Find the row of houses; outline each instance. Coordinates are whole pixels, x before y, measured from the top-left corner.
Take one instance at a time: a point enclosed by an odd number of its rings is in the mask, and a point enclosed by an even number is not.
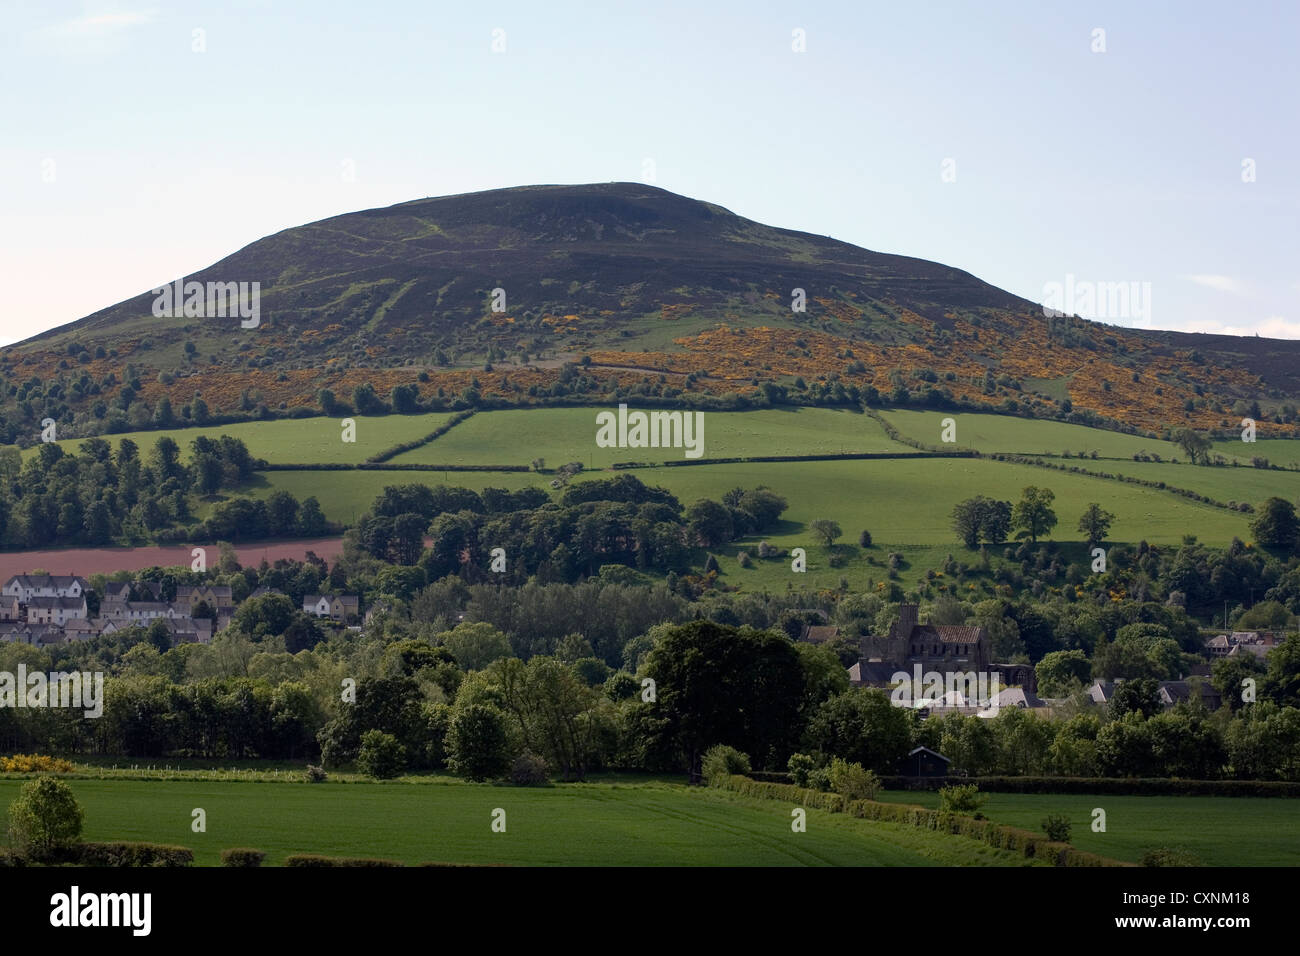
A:
[[[1260,660],[1265,659],[1270,651],[1282,641],[1281,636],[1274,632],[1264,631],[1248,631],[1244,632],[1220,633],[1206,641],[1206,647],[1210,655],[1215,658],[1230,658],[1251,655]]]
[[[959,691],[950,691],[933,701],[918,701],[914,704],[927,715],[942,715],[956,713],[970,716],[995,717],[1004,707],[1028,710],[1045,717],[1052,717],[1053,709],[1064,702],[1060,700],[1040,698],[1022,686],[1002,689],[995,698],[987,702],[967,698]],[[1217,710],[1223,705],[1220,693],[1205,679],[1167,680],[1157,682],[1157,698],[1163,709],[1169,709],[1181,703],[1199,700],[1209,711]],[[1122,681],[1108,681],[1096,680],[1085,690],[1091,702],[1102,706],[1109,705]]]
[[[238,608],[229,585],[178,586],[174,600],[164,601],[161,585],[149,581],[135,586],[139,600],[132,600],[132,588],[128,583],[115,582],[107,585],[96,616],[90,616],[88,598],[94,593],[85,578],[73,575],[13,575],[0,590],[0,640],[42,645],[84,640],[132,627],[148,627],[161,620],[175,644],[189,642],[207,643],[231,622]],[[360,607],[357,594],[306,594],[302,603],[302,612],[348,625],[358,620]],[[262,586],[248,596],[254,598],[280,592]]]

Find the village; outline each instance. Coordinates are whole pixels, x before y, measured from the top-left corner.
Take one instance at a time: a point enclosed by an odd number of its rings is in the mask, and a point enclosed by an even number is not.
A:
[[[103,595],[96,595],[86,578],[76,575],[33,574],[11,576],[0,591],[0,640],[42,646],[83,641],[135,627],[149,627],[159,620],[166,628],[173,646],[184,643],[210,643],[214,635],[229,626],[238,608],[229,585],[178,585],[173,601],[164,600],[161,584],[147,582],[133,586],[125,582],[108,584]],[[358,594],[305,594],[301,608],[304,613],[343,625],[362,624]],[[248,595],[248,600],[282,592],[260,587]]]
[[[860,660],[847,668],[850,686],[892,690],[894,704],[918,709],[924,716],[952,713],[992,717],[1003,707],[1026,709],[1047,717],[1063,701],[1038,697],[1035,668],[1027,663],[995,663],[987,630],[980,626],[920,624],[917,604],[901,604],[899,618],[888,634],[859,637]],[[177,585],[173,599],[165,601],[162,586],[155,582],[110,582],[98,596],[86,578],[78,575],[27,574],[11,576],[0,590],[0,641],[42,646],[79,642],[125,630],[162,624],[172,645],[208,642],[231,624],[239,607],[228,585]],[[1281,638],[1271,631],[1210,632],[1204,636],[1207,659],[1176,680],[1158,681],[1159,700],[1166,709],[1195,696],[1211,711],[1221,707],[1220,695],[1209,681],[1212,660],[1248,656],[1262,661]],[[354,593],[305,594],[301,612],[358,631],[387,607],[382,600],[361,614],[360,597]],[[805,624],[797,640],[824,645],[842,638],[838,626]],[[1120,681],[1092,680],[1084,690],[1094,705],[1109,705]],[[246,601],[284,592],[261,586],[247,595]],[[939,685],[940,692],[922,691],[923,676],[926,683]],[[993,693],[976,691],[992,683]]]

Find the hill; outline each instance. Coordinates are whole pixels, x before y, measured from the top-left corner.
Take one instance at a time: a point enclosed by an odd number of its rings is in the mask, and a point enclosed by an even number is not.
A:
[[[321,387],[358,412],[441,411],[489,402],[604,401],[631,394],[740,407],[773,403],[988,406],[1016,414],[1124,426],[1152,433],[1178,425],[1227,430],[1247,412],[1280,427],[1267,437],[1290,436],[1300,387],[1300,342],[1122,329],[1067,317],[1046,318],[1041,307],[946,265],[859,248],[830,238],[759,224],[718,206],[636,183],[533,186],[427,199],[333,217],[262,238],[185,280],[200,283],[260,283],[258,326],[244,329],[239,317],[155,316],[156,296],[149,291],[0,352],[0,439],[32,440],[42,418],[55,418],[68,436],[149,427],[155,420],[203,423],[210,417],[320,413]]]

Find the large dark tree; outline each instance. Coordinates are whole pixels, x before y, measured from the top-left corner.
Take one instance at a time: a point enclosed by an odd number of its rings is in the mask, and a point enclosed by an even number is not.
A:
[[[702,619],[671,629],[649,655],[646,672],[656,683],[655,715],[663,721],[654,731],[673,746],[694,783],[700,781],[702,753],[715,744],[726,744],[748,753],[756,763],[765,763],[771,753],[782,766],[799,737],[799,707],[804,693],[804,675],[800,660],[789,638],[773,632],[731,627]]]
[[[1270,498],[1261,506],[1258,514],[1250,525],[1251,531],[1260,546],[1285,551],[1293,551],[1300,540],[1300,521],[1297,517],[1295,506],[1288,500],[1276,496]]]

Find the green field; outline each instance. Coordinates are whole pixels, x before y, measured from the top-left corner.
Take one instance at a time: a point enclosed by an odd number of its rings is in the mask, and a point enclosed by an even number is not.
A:
[[[790,805],[706,789],[664,784],[573,784],[537,789],[492,786],[426,778],[418,782],[324,784],[110,780],[68,781],[85,812],[84,840],[138,840],[192,847],[198,865],[216,865],[222,848],[251,847],[266,851],[271,866],[293,853],[377,857],[408,862],[501,863],[519,865],[895,866],[1026,865],[1022,858],[968,839],[808,809],[806,833],[792,833]],[[0,805],[8,807],[23,781],[3,778],[0,782]],[[506,810],[506,833],[493,833],[489,824],[494,808]],[[206,810],[206,833],[191,832],[192,809]]]
[[[670,489],[686,505],[701,497],[720,498],[729,488],[765,484],[787,499],[789,507],[779,528],[764,537],[784,547],[812,545],[804,525],[820,517],[837,521],[845,533],[844,541],[855,541],[859,530],[869,529],[878,543],[958,546],[949,516],[956,502],[979,493],[1015,501],[1024,485],[1047,486],[1056,493],[1055,505],[1060,521],[1053,537],[1065,541],[1078,540],[1077,519],[1089,502],[1098,502],[1117,515],[1111,534],[1112,540],[1176,543],[1192,529],[1205,541],[1230,541],[1233,536],[1247,536],[1248,516],[1184,499],[1169,492],[1090,477],[989,460],[920,458],[898,459],[719,464],[639,469],[632,472],[645,483]],[[366,509],[385,485],[410,482],[443,483],[473,488],[539,486],[549,490],[549,476],[518,472],[389,472],[267,472],[255,493],[264,495],[279,487],[301,497],[316,495],[329,518],[348,521]],[[612,476],[613,471],[580,474],[578,481]]]
[[[1248,502],[1257,505],[1272,496],[1281,496],[1294,502],[1300,494],[1300,473],[1278,470],[1257,469],[1247,466],[1208,466],[1130,461],[1105,463],[1104,470],[1110,473],[1149,481],[1166,482],[1169,486],[1189,489],[1221,501]]]
[[[250,496],[265,498],[275,490],[286,490],[302,500],[309,496],[317,497],[328,519],[351,524],[373,504],[374,500],[386,486],[413,483],[456,486],[478,489],[493,487],[517,490],[524,487],[537,486],[549,492],[551,476],[525,472],[389,471],[304,471],[265,471],[245,490]]]
[[[972,448],[981,452],[1057,456],[1068,450],[1075,457],[1081,452],[1097,451],[1099,458],[1132,458],[1133,454],[1140,452],[1159,454],[1163,459],[1186,458],[1185,453],[1174,443],[1083,426],[1046,420],[1017,418],[1003,415],[961,412],[894,410],[880,413],[905,436],[932,445],[941,445],[942,419],[952,417],[956,423],[956,447]],[[1240,450],[1227,449],[1222,454],[1240,454]]]
[[[1209,866],[1300,866],[1300,801],[1278,798],[1201,797],[1189,796],[1137,796],[991,793],[981,811],[994,821],[1040,832],[1043,818],[1053,812],[1067,815],[1072,825],[1070,842],[1079,849],[1126,861],[1138,862],[1146,849],[1179,846],[1188,849]],[[879,800],[938,807],[937,792],[883,791]],[[1106,833],[1094,833],[1091,829],[1094,807],[1106,810]]]
[[[356,442],[343,443],[341,419],[321,417],[227,424],[209,427],[126,433],[104,437],[116,448],[122,439],[129,438],[147,455],[159,438],[166,433],[181,447],[183,458],[188,460],[191,442],[202,434],[214,438],[224,434],[244,441],[250,453],[271,463],[358,463],[395,445],[422,437],[434,431],[451,417],[451,413],[431,413],[422,415],[354,416]],[[68,439],[57,443],[71,452],[80,446],[82,439]],[[24,451],[24,458],[36,453],[33,448]]]
[[[782,523],[762,536],[778,548],[806,547],[809,573],[793,580],[787,560],[761,561],[744,570],[735,558],[740,550],[754,550],[757,537],[717,549],[727,583],[750,589],[837,586],[842,577],[858,588],[884,579],[887,551],[901,550],[912,564],[900,577],[906,586],[950,552],[969,562],[951,529],[950,514],[955,503],[978,493],[1014,501],[1027,484],[1052,488],[1059,521],[1051,540],[1077,542],[1077,518],[1091,501],[1116,514],[1109,540],[1174,544],[1191,532],[1210,545],[1250,539],[1249,515],[1191,501],[1167,491],[1088,476],[984,459],[914,457],[912,448],[891,441],[871,416],[840,410],[804,408],[705,413],[705,457],[892,451],[909,457],[871,460],[763,462],[642,468],[631,472],[647,484],[666,487],[687,506],[700,497],[720,499],[730,488],[768,485],[790,502]],[[1095,448],[1109,459],[1077,460],[1078,467],[1157,481],[1226,501],[1258,503],[1275,494],[1294,499],[1300,482],[1296,472],[1131,461],[1134,450],[1174,455],[1178,450],[1144,439],[1072,425],[983,414],[956,414],[959,444],[975,444],[980,450],[1051,454]],[[397,457],[393,464],[526,464],[541,456],[550,468],[575,459],[598,469],[620,459],[665,457],[662,449],[596,449],[594,408],[552,408],[480,412],[426,445]],[[337,420],[320,418],[179,430],[169,433],[185,449],[197,434],[232,434],[245,440],[254,454],[276,463],[359,462],[377,452],[430,433],[450,416],[436,415],[358,418],[356,444],[342,444]],[[533,486],[549,491],[553,475],[511,471],[264,471],[240,493],[262,498],[281,488],[301,499],[316,497],[331,520],[352,525],[386,486],[411,482],[514,489]],[[832,519],[842,527],[846,565],[831,569],[826,550],[813,543],[807,525],[818,518]],[[902,431],[932,441],[937,438],[942,412],[887,412]],[[1274,440],[1251,447],[1279,462],[1288,459],[1300,442]],[[852,546],[863,528],[870,531],[877,547],[866,553]],[[608,469],[581,473],[576,482],[618,474]],[[141,433],[131,436],[147,449],[158,433]],[[206,500],[198,505],[200,517],[214,505]]]
[[[527,465],[541,456],[551,468],[575,460],[590,468],[607,467],[615,462],[682,460],[685,456],[681,449],[596,447],[596,414],[607,409],[617,412],[617,405],[607,408],[545,408],[480,412],[433,442],[394,458],[393,463]],[[912,453],[913,449],[890,440],[877,421],[866,415],[843,410],[793,407],[745,412],[704,412],[703,458],[779,455],[803,455],[878,452]]]
[[[1228,457],[1236,457],[1248,461],[1253,457],[1264,457],[1272,464],[1291,467],[1300,466],[1300,440],[1292,439],[1271,439],[1257,438],[1255,443],[1244,443],[1240,441],[1220,441],[1214,443],[1214,452]]]

